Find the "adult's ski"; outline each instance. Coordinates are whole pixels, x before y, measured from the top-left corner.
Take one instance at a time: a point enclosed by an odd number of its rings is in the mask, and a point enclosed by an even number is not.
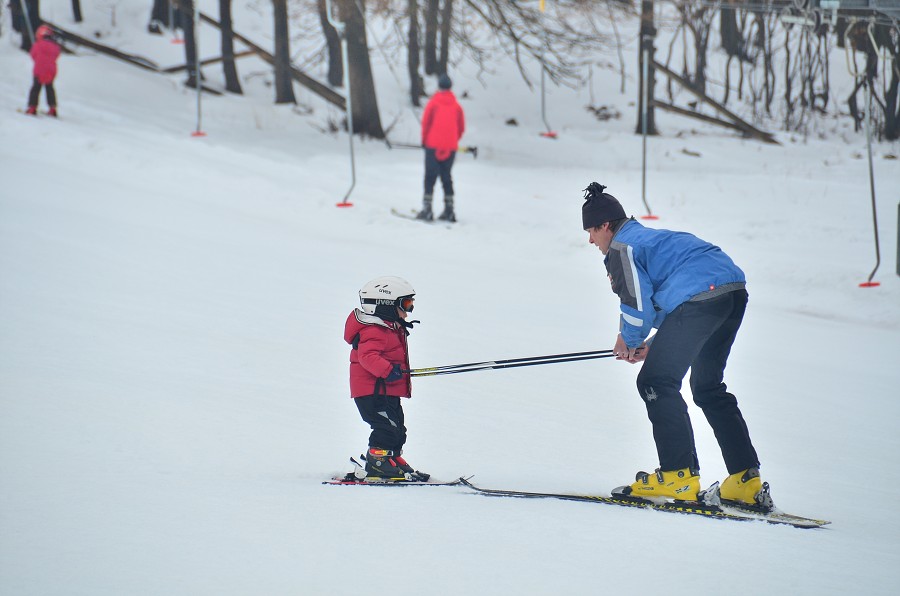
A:
[[[656,502],[637,497],[586,495],[558,493],[546,493],[480,488],[465,478],[461,478],[459,483],[484,495],[499,497],[524,498],[542,498],[595,503],[635,508],[649,509],[659,511],[689,515],[696,515],[709,518],[737,521],[760,521],[775,525],[787,525],[799,528],[819,528],[831,522],[787,514],[777,511],[769,513],[752,512],[726,506],[709,505],[698,502],[679,501],[675,502]]]

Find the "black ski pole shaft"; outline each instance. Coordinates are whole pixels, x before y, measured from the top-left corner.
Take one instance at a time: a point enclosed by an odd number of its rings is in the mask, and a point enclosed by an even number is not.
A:
[[[590,351],[537,356],[498,360],[449,365],[433,367],[413,369],[401,372],[415,373],[419,373],[464,368],[506,364],[524,362],[550,360],[573,357],[590,356],[602,354],[611,354],[613,350],[600,350],[598,351]]]
[[[446,370],[428,370],[428,372],[422,372],[410,371],[410,377],[416,377],[435,376],[471,372],[512,368],[578,361],[612,357],[615,355],[611,353],[584,356],[567,358],[559,358],[547,360],[542,360],[502,364],[496,363],[485,363],[481,366],[475,366],[467,368],[458,368]]]

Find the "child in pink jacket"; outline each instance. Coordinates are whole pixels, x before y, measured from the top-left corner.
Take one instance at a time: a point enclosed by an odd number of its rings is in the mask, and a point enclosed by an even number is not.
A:
[[[48,114],[57,117],[56,107],[57,103],[53,82],[57,73],[57,60],[61,52],[61,48],[54,39],[52,29],[46,25],[41,25],[36,32],[36,40],[30,51],[34,63],[33,76],[34,74],[33,84],[29,94],[27,114],[36,115],[40,92],[43,86],[46,90],[46,97],[49,108]]]
[[[401,399],[411,397],[407,337],[414,322],[406,322],[407,316],[414,309],[415,291],[406,280],[393,276],[383,276],[368,282],[359,292],[361,306],[350,313],[345,324],[344,339],[352,348],[350,356],[350,392],[362,418],[371,428],[365,468],[367,476],[375,479],[428,481],[429,475],[413,469],[402,456],[402,449],[406,441],[405,419]]]

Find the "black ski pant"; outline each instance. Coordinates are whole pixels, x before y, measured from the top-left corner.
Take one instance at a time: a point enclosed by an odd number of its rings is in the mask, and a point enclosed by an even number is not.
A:
[[[708,300],[683,303],[665,318],[656,335],[637,379],[637,387],[646,406],[657,448],[661,469],[667,471],[688,468],[699,472],[699,465],[691,423],[686,404],[680,392],[683,379],[690,367],[690,384],[695,404],[701,408],[716,435],[729,475],[760,464],[735,396],[728,392],[723,380],[727,359],[744,315],[748,300],[748,293],[742,289]]]
[[[46,96],[47,102],[50,108],[55,108],[57,104],[55,91],[52,82],[45,85],[42,85],[37,77],[34,77],[32,86],[29,95],[28,105],[31,106],[37,107],[42,86],[46,89]]]
[[[456,152],[451,152],[450,156],[444,161],[438,161],[436,157],[436,150],[426,148],[425,153],[425,167],[424,194],[429,196],[433,195],[434,187],[439,176],[441,181],[445,197],[454,195],[453,183],[452,181],[451,172],[455,158]]]
[[[406,429],[404,425],[404,414],[399,397],[380,395],[367,396],[354,398],[357,407],[362,418],[372,429],[369,439],[368,447],[377,447],[392,450],[398,454],[407,440]]]

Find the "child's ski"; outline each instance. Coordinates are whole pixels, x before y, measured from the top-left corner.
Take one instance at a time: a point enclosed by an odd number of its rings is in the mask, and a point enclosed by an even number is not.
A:
[[[342,477],[335,477],[330,480],[323,481],[323,484],[334,485],[359,485],[382,486],[451,486],[463,484],[463,478],[459,478],[453,481],[446,482],[432,481],[430,475],[416,471],[405,476],[393,477],[369,476],[361,463],[351,456],[350,461],[355,469]]]
[[[376,486],[455,486],[464,484],[462,478],[447,482],[408,480],[404,478],[373,478],[359,479],[354,477],[351,473],[344,477],[337,477],[327,481],[323,481],[322,484],[329,485],[353,485]]]

